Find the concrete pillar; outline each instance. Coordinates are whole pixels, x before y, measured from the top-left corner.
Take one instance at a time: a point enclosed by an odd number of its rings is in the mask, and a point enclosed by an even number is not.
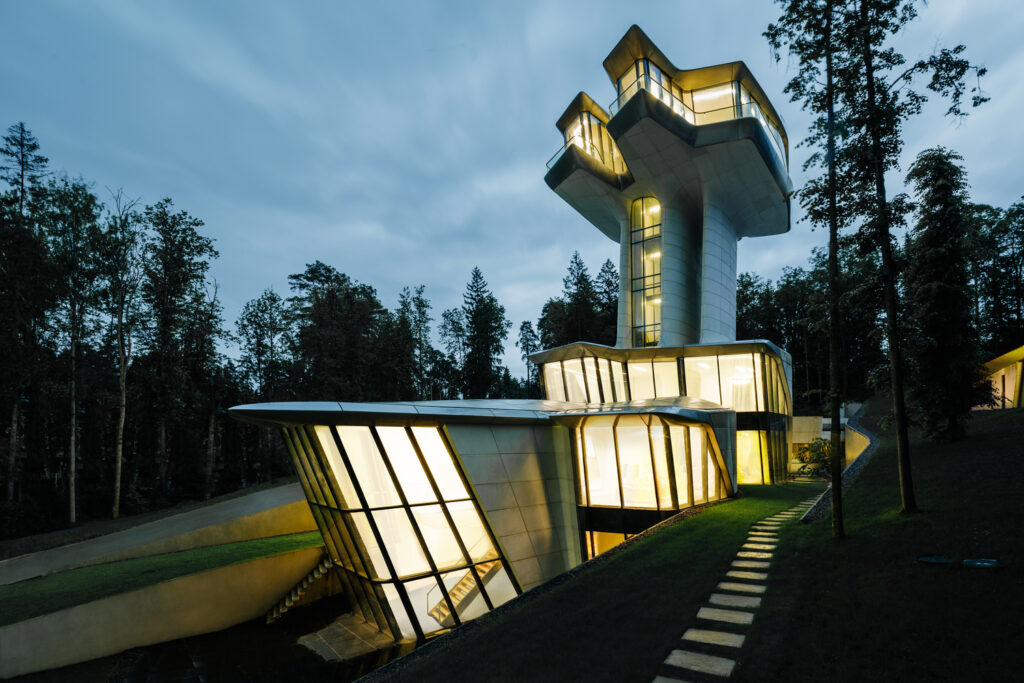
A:
[[[708,343],[736,341],[736,288],[737,254],[737,230],[723,203],[717,200],[713,192],[709,192],[705,197],[703,208],[703,237],[701,269],[702,273],[700,343]]]

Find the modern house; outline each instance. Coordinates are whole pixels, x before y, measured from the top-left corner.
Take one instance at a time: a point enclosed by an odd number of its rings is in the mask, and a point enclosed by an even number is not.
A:
[[[982,369],[984,374],[992,387],[995,402],[994,407],[998,409],[1016,408],[1024,404],[1024,356],[1024,346],[1021,346],[983,364]]]
[[[580,342],[534,354],[531,360],[540,366],[546,400],[477,400],[363,404],[330,402],[249,405],[232,408],[234,417],[282,429],[311,509],[347,596],[359,615],[396,639],[425,639],[474,618],[684,509],[733,496],[739,483],[773,483],[787,476],[792,384],[789,354],[768,342],[735,340],[737,241],[787,232],[790,218],[787,140],[780,118],[745,65],[739,62],[692,70],[678,70],[638,27],[631,27],[603,63],[616,92],[608,111],[580,92],[556,123],[565,144],[548,164],[546,183],[607,237],[621,244],[618,339],[615,348]]]

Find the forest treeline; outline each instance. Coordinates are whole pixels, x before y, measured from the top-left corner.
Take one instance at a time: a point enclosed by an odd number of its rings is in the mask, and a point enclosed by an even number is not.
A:
[[[909,351],[907,362],[911,377],[926,350],[919,344],[923,338],[931,339],[938,353],[952,351],[952,340],[968,326],[979,336],[972,345],[979,364],[1024,344],[1024,198],[1005,209],[968,201],[965,176],[957,181],[962,190],[962,213],[949,228],[955,232],[933,245],[913,230],[907,232],[896,252],[905,346]],[[775,282],[745,271],[737,280],[737,339],[766,338],[790,352],[793,358],[796,409],[810,415],[823,413],[829,385],[828,350],[828,279],[826,250],[817,248],[805,267],[786,267]],[[863,401],[885,385],[884,306],[878,253],[854,235],[844,235],[839,240],[840,286],[842,309],[840,342],[842,393],[850,401]],[[922,330],[918,320],[920,297],[910,295],[944,281],[962,291],[967,301],[957,300],[953,291],[944,299],[944,322],[938,334]],[[939,258],[938,270],[924,283],[913,265],[927,263],[925,247],[931,259]],[[946,169],[948,173],[964,175],[953,154],[954,169]],[[952,186],[948,178],[942,177],[943,186]],[[967,264],[963,273],[956,264]]]
[[[234,324],[227,322],[209,266],[219,255],[201,220],[166,198],[146,205],[119,191],[101,199],[86,180],[52,172],[36,138],[22,122],[9,127],[0,150],[0,296],[4,355],[0,359],[4,423],[0,472],[0,534],[5,537],[34,533],[90,519],[130,514],[221,494],[293,473],[278,434],[228,418],[229,406],[255,402],[299,400],[373,401],[536,396],[539,386],[513,377],[500,361],[511,324],[479,269],[473,268],[460,306],[441,312],[434,344],[432,307],[423,286],[404,288],[394,309],[383,305],[374,289],[317,260],[288,278],[289,292],[283,295],[269,288],[246,303]],[[528,353],[539,343],[528,334],[523,337]]]

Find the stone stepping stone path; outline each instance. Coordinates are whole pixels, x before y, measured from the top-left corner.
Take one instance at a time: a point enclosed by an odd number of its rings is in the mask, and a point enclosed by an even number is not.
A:
[[[725,575],[709,598],[707,604],[700,608],[696,616],[697,625],[686,630],[679,643],[664,660],[661,673],[653,679],[653,683],[680,683],[687,680],[722,680],[730,677],[736,665],[739,654],[767,588],[766,584],[773,554],[778,542],[778,533],[782,525],[798,518],[814,505],[816,496],[753,524],[748,536]]]

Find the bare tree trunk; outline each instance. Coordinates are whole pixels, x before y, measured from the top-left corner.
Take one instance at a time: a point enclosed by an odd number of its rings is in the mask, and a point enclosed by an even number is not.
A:
[[[14,397],[12,405],[9,447],[6,499],[7,503],[12,503],[14,499],[16,474],[17,468],[17,453],[19,434],[20,389],[14,392]]]
[[[158,423],[158,450],[159,454],[158,471],[159,479],[165,493],[169,492],[168,472],[169,468],[169,462],[167,450],[166,430],[167,432],[166,416],[162,413]]]
[[[127,358],[124,347],[123,331],[119,322],[118,338],[120,371],[119,378],[119,412],[116,439],[115,458],[114,490],[112,515],[114,519],[119,518],[121,489],[123,454],[124,430],[126,414],[126,386]]]
[[[840,421],[840,408],[842,401],[842,393],[840,371],[841,335],[840,324],[838,246],[838,221],[835,134],[835,92],[833,80],[833,57],[832,46],[833,7],[831,1],[826,4],[826,26],[824,40],[826,47],[827,142],[829,246],[828,257],[829,297],[829,367],[830,383],[829,400],[831,428],[832,532],[834,538],[841,539],[845,537],[842,502],[842,463]]]
[[[73,332],[70,346],[71,356],[70,405],[70,430],[68,459],[69,467],[68,491],[69,495],[69,523],[73,525],[77,523],[76,496],[76,446],[77,418],[76,373],[76,340]],[[72,314],[72,325],[75,325],[74,314]]]
[[[211,408],[208,427],[207,446],[207,450],[204,475],[204,500],[209,499],[212,495],[213,481],[213,473],[215,462],[215,419],[216,413],[215,408]]]
[[[898,471],[901,497],[901,511],[905,513],[915,512],[916,506],[911,470],[909,436],[905,404],[903,366],[900,327],[898,316],[898,302],[895,285],[895,265],[893,261],[890,230],[891,218],[886,195],[885,172],[873,61],[870,45],[866,35],[862,45],[865,73],[866,97],[869,109],[869,132],[872,149],[872,160],[876,199],[875,235],[882,257],[882,269],[889,361],[894,414],[897,436]],[[861,30],[868,32],[869,20],[867,5],[862,1],[860,5]]]

